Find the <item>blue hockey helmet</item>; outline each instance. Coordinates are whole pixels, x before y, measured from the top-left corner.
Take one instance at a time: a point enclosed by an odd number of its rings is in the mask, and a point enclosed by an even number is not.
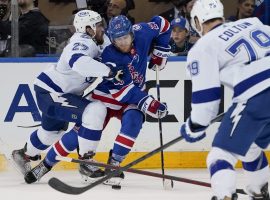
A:
[[[112,43],[116,38],[118,38],[131,33],[133,37],[133,31],[132,24],[129,19],[125,16],[124,15],[120,15],[111,19],[109,23],[108,32],[109,37]]]

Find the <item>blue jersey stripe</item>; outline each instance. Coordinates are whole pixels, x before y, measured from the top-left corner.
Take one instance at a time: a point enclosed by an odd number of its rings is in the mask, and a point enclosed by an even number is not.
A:
[[[93,141],[100,141],[101,136],[101,132],[103,131],[98,130],[94,130],[88,129],[82,126],[81,126],[78,133],[79,136],[85,139]]]
[[[70,60],[69,59],[69,64],[71,68],[72,68],[74,64],[80,57],[85,56],[84,54],[73,54]]]
[[[51,80],[49,76],[48,76],[44,73],[42,72],[37,78],[49,86],[49,87],[53,88],[56,92],[63,93],[62,89]]]
[[[234,98],[240,95],[246,91],[250,88],[259,83],[269,78],[270,78],[270,69],[268,69],[264,71],[254,75],[243,81],[237,84],[234,88]]]
[[[242,162],[243,166],[243,168],[247,171],[248,171],[252,172],[257,171],[266,167],[267,165],[268,167],[268,162],[266,156],[264,152],[262,152],[259,157],[255,160],[251,162]]]
[[[42,143],[39,138],[37,134],[37,131],[36,131],[30,136],[30,140],[33,146],[38,149],[41,150],[46,150],[49,146]]]
[[[223,170],[234,170],[233,166],[228,162],[225,160],[218,160],[213,163],[211,165],[209,171],[210,169],[210,173],[211,177],[217,172]]]
[[[221,88],[219,87],[214,87],[216,88],[211,88],[194,92],[192,94],[192,103],[197,104],[201,103],[205,103],[213,101],[218,100],[221,98]]]

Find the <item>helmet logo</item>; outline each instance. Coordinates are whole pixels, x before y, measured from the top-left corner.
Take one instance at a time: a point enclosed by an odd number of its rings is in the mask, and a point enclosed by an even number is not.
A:
[[[209,6],[211,8],[216,8],[217,6],[217,4],[215,3],[210,3]]]
[[[114,28],[116,29],[120,29],[121,28],[121,24],[119,23],[117,24],[116,24]]]
[[[80,17],[83,17],[87,15],[89,13],[87,12],[82,12],[78,13],[79,18]]]

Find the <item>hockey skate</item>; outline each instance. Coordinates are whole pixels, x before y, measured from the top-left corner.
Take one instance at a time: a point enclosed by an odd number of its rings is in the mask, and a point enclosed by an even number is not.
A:
[[[125,176],[123,172],[120,173],[120,174],[109,179],[104,182],[103,184],[108,185],[115,186],[119,186],[121,185],[121,181],[123,180]],[[120,162],[113,159],[112,154],[112,149],[109,154],[109,158],[107,164],[112,165],[118,167],[120,167]],[[111,173],[113,169],[105,169],[105,174],[107,174]]]
[[[88,164],[81,164],[83,163],[79,164],[79,173],[81,174],[83,182],[88,183],[92,183],[98,179],[104,176],[105,174],[105,172],[99,168],[99,167]],[[93,158],[95,154],[94,152],[90,152],[86,154],[85,153],[83,157],[80,156],[80,159],[84,160],[88,160],[92,162],[96,162],[95,161]]]
[[[231,197],[227,197],[227,196],[223,199],[222,200],[237,200],[238,199],[238,195],[235,193],[231,195],[233,196]],[[219,199],[215,196],[214,196],[210,199],[213,200],[220,200],[222,199]]]
[[[25,174],[24,178],[26,183],[30,184],[40,180],[43,176],[51,170],[51,167],[45,166],[44,162],[43,161],[41,162],[35,167],[30,171]]]
[[[261,189],[261,194],[255,194],[250,198],[253,200],[270,200],[268,187],[268,183],[266,183]]]
[[[41,159],[41,156],[39,155],[37,155],[33,157],[29,156],[25,154],[27,145],[25,145],[25,147],[23,149],[15,150],[12,152],[12,158],[14,162],[16,168],[24,175],[31,170],[31,166],[30,162],[32,161],[36,161]]]

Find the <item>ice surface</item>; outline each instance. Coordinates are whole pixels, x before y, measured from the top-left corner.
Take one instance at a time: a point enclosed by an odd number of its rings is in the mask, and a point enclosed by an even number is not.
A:
[[[13,170],[0,172],[0,200],[74,200],[72,199],[81,200],[210,200],[212,195],[210,189],[205,187],[194,185],[178,182],[174,182],[174,188],[170,191],[163,189],[162,180],[158,178],[139,175],[138,174],[126,173],[126,177],[122,184],[122,190],[113,190],[110,186],[100,185],[80,195],[70,195],[61,193],[51,188],[47,183],[50,177],[56,177],[68,184],[75,186],[83,186],[80,176],[77,171],[53,171],[46,175],[37,183],[29,185],[24,182],[23,177]],[[208,182],[209,182],[209,176],[206,169],[201,169],[199,170],[166,170],[167,174]],[[241,171],[239,171],[238,180],[238,187],[243,188],[245,179]],[[239,200],[249,199],[248,197],[243,195],[239,195]],[[156,172],[160,173],[160,170],[153,170]]]

